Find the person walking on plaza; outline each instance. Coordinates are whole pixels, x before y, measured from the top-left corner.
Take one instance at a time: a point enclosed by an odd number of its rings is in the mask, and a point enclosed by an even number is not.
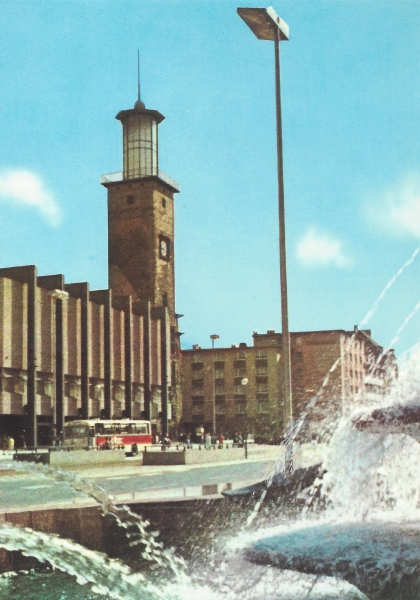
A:
[[[162,442],[161,440],[162,450],[165,451],[171,446],[171,440],[169,437],[168,433],[164,433],[162,436]]]
[[[221,432],[218,437],[218,440],[219,448],[223,448],[224,438],[225,440],[223,433]]]
[[[206,448],[210,448],[211,446],[211,435],[209,431],[208,431],[205,436],[205,446]]]

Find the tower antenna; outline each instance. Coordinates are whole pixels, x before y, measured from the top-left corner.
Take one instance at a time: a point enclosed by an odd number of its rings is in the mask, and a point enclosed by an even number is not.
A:
[[[138,50],[138,66],[138,102],[142,101],[140,99],[140,57],[139,48]]]

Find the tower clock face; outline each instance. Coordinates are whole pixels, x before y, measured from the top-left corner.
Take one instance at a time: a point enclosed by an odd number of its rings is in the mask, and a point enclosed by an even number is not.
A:
[[[166,241],[162,240],[160,242],[160,252],[162,257],[166,258],[168,252],[167,245]]]
[[[170,241],[165,238],[161,237],[159,241],[159,252],[160,258],[164,259],[165,260],[169,260],[169,242]]]

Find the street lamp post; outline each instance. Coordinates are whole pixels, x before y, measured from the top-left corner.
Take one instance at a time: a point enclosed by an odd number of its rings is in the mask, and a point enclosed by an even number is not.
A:
[[[242,432],[244,440],[245,456],[245,458],[248,458],[248,448],[247,444],[248,436],[248,418],[247,401],[247,397],[245,400],[245,431]],[[248,378],[244,377],[241,381],[241,385],[243,386],[243,390],[246,397],[246,387],[248,383]]]
[[[283,357],[284,422],[286,428],[291,426],[293,417],[292,402],[291,361],[290,338],[288,319],[287,280],[286,267],[285,217],[283,163],[281,105],[280,74],[280,41],[287,41],[289,37],[289,27],[276,13],[272,7],[268,8],[238,8],[237,13],[241,17],[258,39],[274,41],[275,59],[275,89],[277,136],[277,158],[278,192],[279,238],[280,268],[281,310]]]
[[[212,367],[213,365],[212,374],[212,423],[213,435],[216,435],[216,408],[215,387],[215,371],[214,348],[214,343],[217,338],[218,340],[220,336],[216,334],[211,334],[210,338],[212,342]]]

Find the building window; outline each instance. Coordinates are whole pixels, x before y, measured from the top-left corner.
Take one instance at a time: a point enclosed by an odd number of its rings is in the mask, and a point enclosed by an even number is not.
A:
[[[246,403],[244,402],[240,402],[235,399],[234,410],[236,415],[241,414],[245,414],[246,410]]]
[[[261,376],[268,375],[268,360],[266,359],[261,359],[261,358],[255,360],[256,376]]]
[[[159,257],[164,260],[169,261],[170,261],[171,255],[171,246],[170,239],[165,236],[161,235],[159,235],[159,241],[158,239],[159,247]]]
[[[224,389],[225,381],[224,379],[220,378],[216,379],[215,380],[215,386],[219,389]]]
[[[192,415],[195,416],[203,416],[204,414],[204,405],[196,404],[192,406]]]
[[[129,204],[133,204],[134,202],[134,195],[128,195],[126,199],[128,205]]]
[[[225,365],[224,361],[216,361],[215,360],[214,365],[215,370],[223,370],[225,366]]]
[[[52,396],[52,390],[53,386],[52,381],[51,381],[47,379],[38,379],[37,382],[36,388],[36,393],[42,396]]]
[[[262,367],[260,368],[264,367],[267,368],[268,366],[268,362],[267,358],[257,358],[255,361],[255,365],[257,368]]]
[[[194,416],[198,416],[202,417],[204,414],[204,398],[203,398],[199,396],[193,396],[192,399],[192,415]]]
[[[256,370],[256,375],[259,376],[268,376],[268,368],[266,367],[257,367]]]
[[[257,384],[256,389],[257,393],[263,393],[268,392],[268,384],[266,383],[259,383],[261,384]]]
[[[203,390],[204,388],[204,379],[193,379],[192,382],[192,387],[197,390]]]
[[[123,384],[119,383],[113,385],[113,400],[119,402],[120,402],[124,401],[125,397],[125,387]]]
[[[237,370],[246,370],[246,360],[235,360],[234,363],[234,369]]]
[[[17,379],[16,377],[14,389],[15,393],[25,394],[25,379],[22,377],[18,377]]]
[[[191,369],[194,371],[199,371],[203,369],[204,367],[204,363],[202,362],[193,362],[191,365]]]
[[[225,400],[225,396],[221,395],[215,397],[215,402],[216,406],[215,407],[217,416],[218,415],[225,415],[226,411]]]
[[[246,377],[247,373],[246,368],[236,368],[238,369],[234,369],[233,374],[235,378],[241,378]]]
[[[246,395],[242,393],[236,393],[234,396],[234,400],[235,404],[238,403],[246,403]]]
[[[268,394],[257,394],[257,413],[260,414],[265,414],[269,413],[269,399]]]
[[[166,198],[162,197],[161,200],[163,209],[164,208],[166,208]]]

